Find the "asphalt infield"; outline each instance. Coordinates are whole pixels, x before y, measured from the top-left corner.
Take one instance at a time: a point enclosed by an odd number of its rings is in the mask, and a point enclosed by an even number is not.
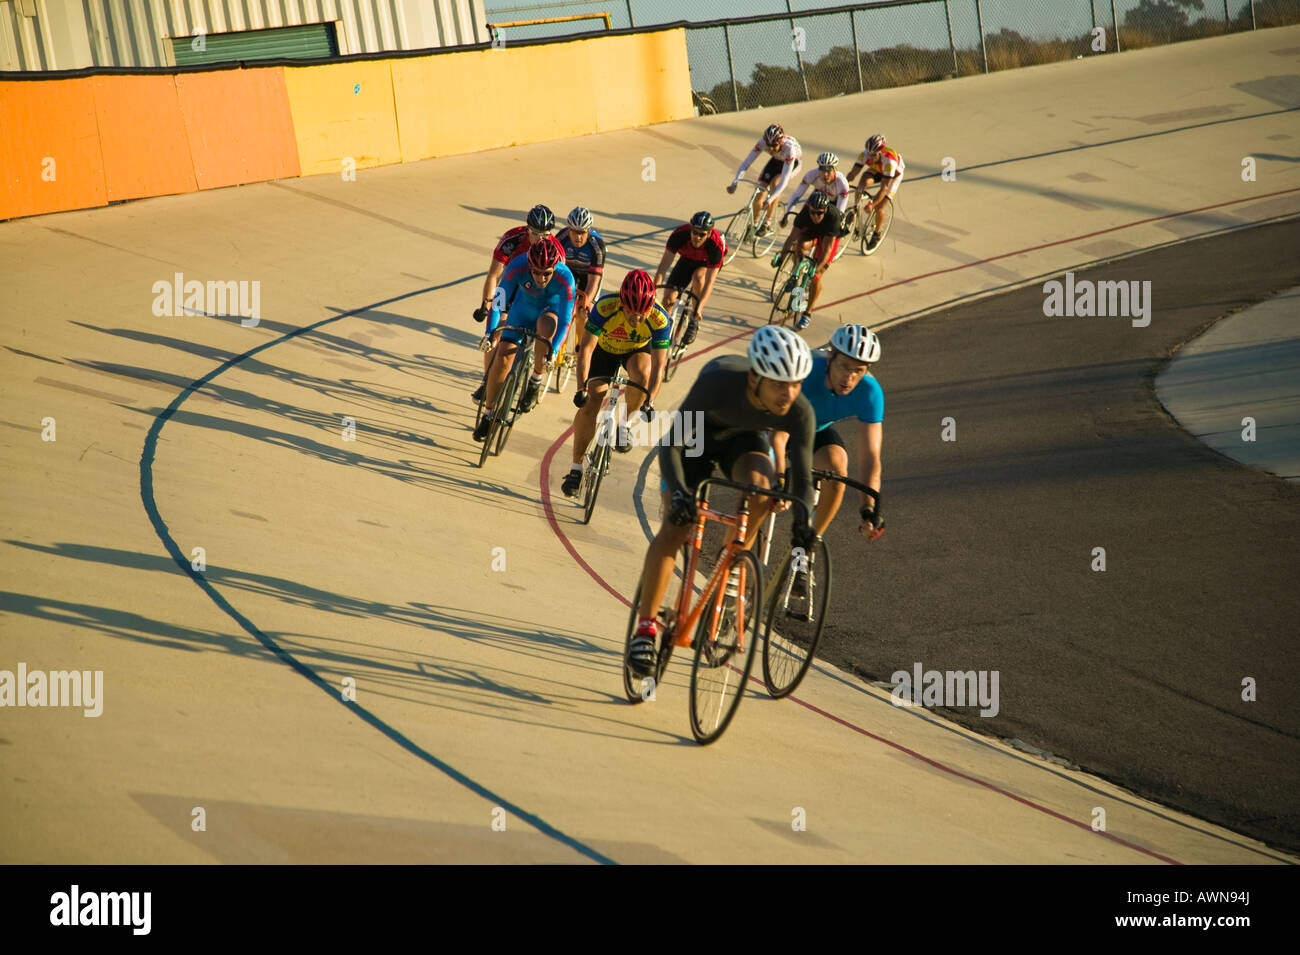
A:
[[[923,317],[882,332],[883,359],[874,369],[886,397],[883,506],[889,529],[875,544],[863,545],[846,513],[829,530],[836,593],[819,657],[871,681],[888,681],[897,670],[998,670],[1001,700],[997,716],[980,717],[975,708],[945,710],[945,715],[980,732],[1018,741],[1154,799],[1283,848],[1300,849],[1300,716],[1295,639],[1300,613],[1300,490],[1278,477],[1237,464],[1183,431],[1157,400],[1153,380],[1175,350],[1219,319],[1300,282],[1300,220],[1294,219],[1159,249],[1077,272],[1076,280],[1151,281],[1152,321],[1143,329],[1122,317],[1045,317],[1043,286],[1030,286]],[[941,439],[945,418],[954,419],[956,440]],[[852,453],[855,428],[842,428]]]

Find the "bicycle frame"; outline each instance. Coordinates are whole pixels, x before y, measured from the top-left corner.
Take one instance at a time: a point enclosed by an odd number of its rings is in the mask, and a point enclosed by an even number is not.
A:
[[[705,478],[696,490],[697,519],[691,546],[691,553],[674,606],[676,610],[675,645],[685,647],[692,646],[691,635],[704,611],[712,607],[716,621],[725,594],[724,572],[729,572],[732,555],[743,549],[748,529],[750,496],[757,495],[790,501],[801,511],[804,503],[793,496],[773,490],[716,478]],[[701,550],[705,526],[708,521],[720,522],[735,529],[735,534],[725,546],[715,567],[702,591],[704,595],[693,609],[690,605],[690,592],[693,588]],[[718,510],[707,503],[707,491],[710,486],[728,487],[744,492],[738,512],[733,515]],[[745,607],[741,606],[736,623],[739,645],[743,647]],[[753,612],[762,612],[760,607]]]
[[[629,387],[639,390],[649,399],[649,392],[645,387],[630,379],[623,370],[613,376],[604,376],[588,377],[584,387],[594,382],[607,382],[609,386],[603,399],[601,407],[597,414],[597,426],[594,440],[599,441],[602,430],[608,430],[611,445],[616,437],[616,414],[618,401]],[[589,448],[587,454],[591,453]]]

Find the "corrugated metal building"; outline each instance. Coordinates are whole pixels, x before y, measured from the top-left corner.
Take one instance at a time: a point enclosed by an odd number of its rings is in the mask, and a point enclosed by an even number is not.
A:
[[[474,44],[490,41],[482,0],[0,0],[0,70],[66,70],[90,67],[152,67],[275,57],[309,57]]]

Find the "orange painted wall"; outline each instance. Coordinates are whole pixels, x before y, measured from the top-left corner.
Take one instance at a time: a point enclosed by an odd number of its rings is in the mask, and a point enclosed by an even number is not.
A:
[[[111,75],[92,78],[102,148],[108,201],[114,201],[195,191],[197,187],[191,155],[176,91],[175,75]]]
[[[182,74],[175,75],[176,86],[198,188],[203,189],[300,176],[298,150],[281,67]]]
[[[102,158],[91,78],[78,79],[0,82],[0,219],[103,205],[107,200]],[[43,173],[54,176],[51,181],[42,177]]]

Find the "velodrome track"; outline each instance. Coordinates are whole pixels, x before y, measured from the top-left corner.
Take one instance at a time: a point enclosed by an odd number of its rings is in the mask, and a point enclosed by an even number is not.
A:
[[[1300,166],[1288,154],[1300,132],[1300,29],[1286,28],[1078,62],[369,171],[352,183],[320,176],[0,224],[5,416],[3,667],[103,669],[105,713],[7,708],[0,717],[6,770],[0,792],[4,861],[93,862],[657,861],[1223,863],[1290,861],[1279,849],[889,701],[887,693],[823,665],[789,702],[750,696],[722,742],[704,749],[690,741],[682,663],[649,706],[622,703],[618,667],[630,595],[645,547],[641,512],[656,518],[654,464],[642,489],[641,453],[617,460],[594,523],[584,529],[558,491],[572,406],[554,395],[516,429],[506,453],[478,472],[467,395],[478,374],[470,314],[493,239],[533,203],[591,206],[611,246],[611,274],[656,261],[667,229],[699,207],[723,213],[740,203],[721,190],[760,127],[779,118],[812,154],[831,147],[847,158],[870,126],[886,129],[910,168],[890,242],[871,260],[849,253],[829,274],[825,306],[808,339],[822,341],[840,318],[877,324],[1119,255],[1300,213]],[[988,339],[953,312],[884,334],[886,532],[859,566],[913,595],[909,638],[877,650],[839,631],[831,651],[871,675],[911,664],[999,668],[1042,683],[1027,693],[1004,683],[1001,719],[1034,733],[1063,714],[1035,710],[1061,681],[1030,643],[995,638],[986,657],[971,633],[946,634],[941,620],[1002,625],[961,587],[935,586],[946,566],[1047,569],[1078,544],[1079,588],[1088,587],[1089,538],[1010,557],[1026,538],[979,519],[1014,471],[1016,450],[979,425],[980,406],[998,399],[970,383],[1007,374],[999,356],[1022,341],[1038,375],[1080,366],[1077,322],[1100,322],[1091,344],[1107,360],[1135,330],[1121,320],[1044,319],[1039,294],[1022,293]],[[1203,697],[1232,721],[1237,671],[1262,666],[1256,725],[1276,738],[1278,784],[1295,772],[1294,658],[1277,647],[1279,621],[1297,599],[1266,576],[1240,598],[1240,630],[1263,620],[1261,655],[1215,659],[1232,678]],[[1165,528],[1196,520],[1242,549],[1271,527],[1280,568],[1296,552],[1295,500],[1254,474],[1227,516],[1185,510],[1195,494],[1144,492],[1145,532],[1168,552]],[[1180,785],[1132,771],[1145,691],[1196,676],[1166,667],[1169,658],[1207,648],[1163,635],[1128,664],[1134,681],[1097,706],[1095,751],[1111,750],[1150,792]],[[743,348],[743,334],[765,317],[766,266],[740,258],[726,270],[698,348],[659,406],[672,407],[706,357]],[[153,282],[185,277],[262,281],[262,321],[252,329],[225,318],[153,316]],[[1090,492],[1083,449],[1014,490],[1026,512]],[[1067,601],[1024,586],[1020,594],[1043,640],[1066,634],[1088,646]],[[1026,429],[1054,414],[1105,416],[1084,387],[1044,406],[1025,388]],[[1113,547],[1102,600],[1130,601],[1141,586]],[[1211,753],[1236,727],[1187,725],[1175,734]],[[962,459],[940,459],[939,418],[957,417]],[[837,581],[847,581],[860,551],[836,537]],[[1281,795],[1274,832],[1295,834],[1294,796]],[[993,575],[969,582],[982,596],[1007,590]],[[1123,645],[1117,620],[1108,619],[1104,655]],[[202,574],[183,571],[195,546],[207,553]],[[1257,181],[1240,180],[1244,155],[1258,158]],[[943,156],[956,159],[956,182],[937,177]],[[57,419],[57,441],[40,441],[44,417]],[[356,443],[341,440],[342,418],[356,419]],[[206,832],[190,828],[195,806],[206,810]],[[1106,809],[1107,832],[1092,831],[1096,808]],[[1138,472],[1140,446],[1119,449]],[[339,699],[350,676],[357,702]],[[1258,616],[1260,598],[1283,609]]]

